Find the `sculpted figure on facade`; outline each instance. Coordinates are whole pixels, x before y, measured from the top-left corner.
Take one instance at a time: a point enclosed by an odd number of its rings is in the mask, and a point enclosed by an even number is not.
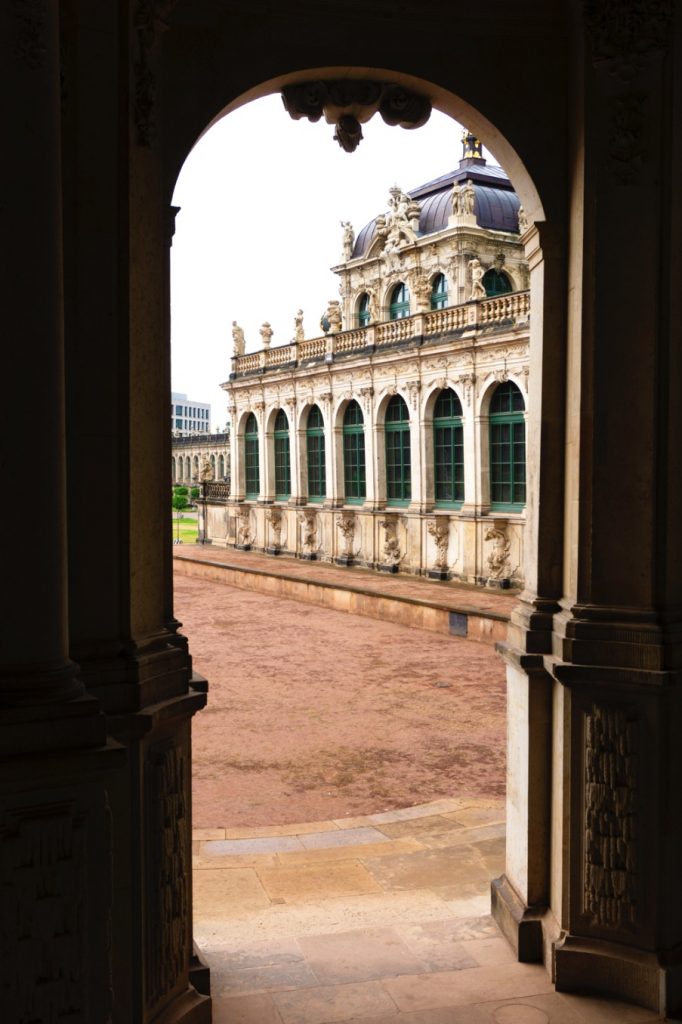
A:
[[[354,231],[350,221],[341,221],[341,225],[343,230],[343,257],[345,261],[349,261],[352,257],[353,248],[355,239]]]
[[[237,545],[244,547],[249,547],[252,542],[252,538],[250,514],[249,508],[239,510],[237,517]]]
[[[208,456],[204,455],[201,460],[199,475],[200,482],[204,483],[211,482],[214,478],[214,470],[212,465]]]
[[[462,201],[463,186],[456,182],[453,186],[451,198],[451,211],[453,216],[460,216],[463,212],[463,199]]]
[[[471,288],[470,299],[475,300],[486,299],[486,294],[485,287],[483,284],[483,278],[485,271],[478,258],[474,258],[469,262],[469,266],[471,274]]]
[[[413,290],[416,298],[417,312],[429,312],[430,306],[432,287],[430,282],[424,274],[414,276],[412,283]]]
[[[519,231],[521,235],[527,230],[530,225],[530,222],[525,211],[523,206],[520,204],[518,211],[518,219]]]
[[[278,508],[268,508],[265,513],[265,519],[270,524],[272,532],[273,546],[278,549],[281,548],[281,538],[283,522],[282,510]]]
[[[438,519],[432,519],[427,521],[427,531],[434,539],[437,550],[437,554],[434,564],[434,568],[442,572],[448,571],[448,556],[447,556],[449,540],[449,520]]]
[[[489,527],[486,532],[484,539],[488,542],[492,542],[492,547],[487,557],[486,562],[489,578],[497,580],[511,576],[510,549],[511,545],[505,530],[495,527]]]
[[[468,179],[462,189],[461,198],[462,213],[465,215],[474,215],[475,211],[475,190],[472,181]]]
[[[237,356],[243,355],[245,350],[245,338],[243,329],[238,324],[235,319],[232,323],[233,355]]]
[[[340,531],[343,539],[344,548],[341,555],[346,558],[354,558],[353,543],[355,534],[356,518],[353,513],[343,513],[337,520],[337,527]]]
[[[294,323],[295,327],[294,332],[294,341],[297,343],[304,340],[303,315],[303,310],[299,308],[294,318]]]
[[[401,560],[401,553],[399,540],[397,535],[398,525],[397,519],[388,519],[380,521],[380,526],[385,530],[385,541],[383,546],[384,564],[391,567],[398,567]]]
[[[315,511],[311,510],[304,510],[298,513],[298,518],[301,528],[301,534],[302,552],[306,555],[314,555],[317,550],[317,515]]]
[[[265,321],[262,325],[259,331],[262,341],[262,347],[265,349],[269,349],[272,337],[274,332],[269,322]]]
[[[390,189],[390,194],[388,204],[389,208],[386,214],[376,219],[377,235],[386,239],[382,252],[386,255],[397,252],[404,246],[415,241],[419,222],[419,204],[414,201],[396,185]]]

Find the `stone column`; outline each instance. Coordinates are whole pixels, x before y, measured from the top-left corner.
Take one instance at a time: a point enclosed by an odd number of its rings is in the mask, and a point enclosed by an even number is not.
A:
[[[513,613],[506,644],[500,647],[506,662],[508,719],[507,744],[507,849],[505,875],[493,884],[493,914],[522,961],[543,959],[542,923],[550,903],[552,682],[542,658],[550,652],[552,620],[561,593],[563,408],[565,323],[565,263],[560,254],[562,250],[561,224],[531,226],[523,238],[531,269],[530,390],[528,399],[527,444],[528,485],[524,542],[524,590]],[[477,429],[482,488],[479,509],[489,508],[487,435],[478,416]]]
[[[261,488],[260,501],[271,504],[275,498],[276,489],[275,482],[274,437],[274,416],[270,416],[271,411],[265,407],[262,418],[262,443],[261,448],[263,456],[261,476]]]
[[[299,432],[297,428],[297,414],[296,403],[292,400],[287,406],[287,413],[289,424],[290,461],[291,489],[290,504],[295,505],[301,504],[301,474],[300,465],[301,453]]]
[[[2,589],[3,669],[0,679],[0,704],[5,707],[0,745],[4,752],[102,741],[103,729],[95,702],[86,700],[76,665],[69,660],[67,613],[67,576],[61,164],[58,2],[47,0],[29,14],[7,3],[0,14],[0,83],[5,97],[4,132],[12,140],[11,153],[0,168],[0,187],[4,197],[2,246],[6,257],[0,281],[6,341],[3,363],[3,382],[7,394],[25,394],[25,415],[20,424],[5,423],[8,432],[16,431],[17,439],[3,445],[2,477],[4,491],[16,501],[18,543],[8,542],[3,551],[4,585]],[[40,490],[35,491],[31,455],[41,452]],[[40,397],[37,411],[31,411],[30,392]]]
[[[377,497],[377,451],[376,446],[377,438],[375,424],[375,406],[373,396],[373,389],[369,389],[368,393],[362,396],[360,404],[362,410],[364,425],[366,497],[363,507],[372,509],[376,507]]]
[[[682,889],[679,866],[682,857],[680,728],[682,724],[682,480],[680,465],[682,430],[682,308],[679,285],[682,221],[678,185],[682,171],[679,62],[682,57],[682,26],[667,3],[626,32],[621,21],[636,5],[626,3],[608,18],[596,8],[588,13],[581,180],[594,202],[574,204],[574,233],[584,238],[585,264],[571,269],[574,327],[569,337],[565,583],[562,611],[556,618],[552,671],[560,689],[560,726],[566,741],[553,760],[571,786],[555,819],[556,841],[564,855],[553,862],[552,907],[564,934],[555,951],[556,988],[569,991],[587,987],[639,1002],[664,1016],[677,1017],[682,1009]],[[679,67],[673,76],[672,50]]]

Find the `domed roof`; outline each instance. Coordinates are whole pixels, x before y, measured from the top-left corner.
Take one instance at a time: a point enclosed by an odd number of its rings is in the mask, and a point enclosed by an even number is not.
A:
[[[519,234],[518,213],[520,202],[506,173],[498,166],[488,166],[483,158],[466,158],[461,160],[459,168],[408,192],[407,196],[420,202],[419,236],[427,236],[447,228],[451,209],[452,188],[455,183],[472,182],[475,194],[474,211],[479,228]],[[376,234],[376,223],[373,219],[358,233],[351,258],[355,259],[367,255]]]

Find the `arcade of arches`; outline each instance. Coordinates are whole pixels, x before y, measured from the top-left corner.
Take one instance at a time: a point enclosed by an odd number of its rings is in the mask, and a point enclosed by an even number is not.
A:
[[[191,984],[190,721],[208,699],[173,615],[168,489],[169,275],[173,184],[190,147],[213,120],[245,101],[297,82],[362,78],[402,86],[468,125],[510,175],[529,220],[524,238],[531,297],[524,585],[503,650],[509,684],[506,873],[492,884],[494,916],[521,960],[543,959],[558,989],[608,992],[673,1015],[682,1009],[682,823],[679,816],[682,632],[681,330],[682,22],[671,0],[521,1],[467,6],[405,0],[398,16],[389,0],[253,3],[193,0],[176,3],[46,1],[0,5],[0,72],[11,158],[1,168],[6,269],[1,278],[6,329],[5,392],[16,405],[25,444],[6,447],[1,464],[6,491],[25,494],[25,448],[32,443],[43,452],[40,499],[23,501],[21,541],[5,545],[3,598],[1,807],[4,890],[9,900],[2,960],[3,1020],[210,1021],[210,1001]],[[25,407],[28,381],[40,399],[40,416],[26,417]],[[349,149],[358,138],[353,122],[343,121],[337,135]],[[415,37],[424,19],[436,19],[439,31]]]

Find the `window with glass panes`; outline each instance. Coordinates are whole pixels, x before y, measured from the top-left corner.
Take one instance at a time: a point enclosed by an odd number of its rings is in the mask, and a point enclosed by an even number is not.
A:
[[[358,308],[358,321],[360,328],[369,325],[370,317],[369,305],[370,301],[368,293],[364,293],[361,297]]]
[[[490,268],[484,275],[482,281],[488,297],[493,297],[513,291],[509,277],[503,272]]]
[[[447,282],[444,274],[440,273],[434,278],[432,286],[431,301],[431,309],[435,310],[447,307],[448,301],[448,295]]]
[[[275,417],[274,436],[275,491],[276,500],[288,500],[291,492],[289,425],[286,414],[281,408]]]
[[[390,400],[386,410],[385,426],[386,482],[387,500],[389,504],[407,504],[411,497],[411,461],[409,415],[407,406],[402,396],[396,395]]]
[[[393,320],[409,317],[410,313],[410,296],[409,291],[405,283],[401,282],[395,286],[391,294],[389,309],[389,318]]]
[[[509,381],[499,385],[491,399],[489,424],[490,440],[490,486],[491,508],[499,510],[520,510],[526,503],[526,475],[524,403],[523,396],[516,385]]]
[[[464,467],[462,409],[460,400],[452,389],[444,389],[439,394],[434,409],[433,427],[434,453],[434,495],[436,504],[460,504],[464,499]]]
[[[319,407],[315,405],[311,409],[308,416],[306,435],[307,445],[308,495],[309,502],[322,501],[326,495],[326,473],[324,427],[323,419]]]
[[[352,400],[346,408],[343,423],[344,488],[345,503],[360,503],[366,498],[365,450],[363,414],[357,401]]]
[[[251,412],[246,422],[244,440],[245,462],[245,497],[251,499],[258,498],[260,491],[258,429],[255,415]]]

